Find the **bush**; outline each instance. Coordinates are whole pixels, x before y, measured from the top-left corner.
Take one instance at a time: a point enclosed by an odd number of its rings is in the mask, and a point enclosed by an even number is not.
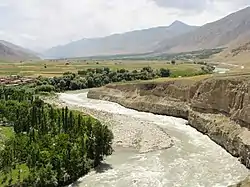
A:
[[[214,67],[210,65],[205,65],[207,66],[202,66],[201,69],[204,73],[208,74],[213,73],[213,71],[216,69]]]
[[[160,76],[163,77],[169,77],[170,75],[170,70],[168,69],[161,68],[160,71]]]
[[[118,69],[117,72],[120,73],[125,73],[127,71],[124,69]]]
[[[78,71],[78,75],[83,76],[87,75],[87,71],[83,70],[79,70],[81,71]]]
[[[81,85],[80,82],[74,80],[73,79],[70,83],[69,89],[72,90],[76,90],[81,89]]]
[[[57,77],[46,79],[40,78],[37,84],[36,92],[42,91],[46,91],[48,92],[56,90],[56,91],[75,90],[87,88],[91,88],[101,86],[108,84],[112,82],[130,81],[137,80],[148,80],[153,79],[159,77],[166,77],[170,76],[170,71],[163,68],[159,70],[155,70],[148,66],[143,68],[139,71],[135,70],[129,71],[123,68],[118,70],[114,71],[107,67],[101,68],[93,68],[85,70],[79,70],[77,75],[71,72],[64,73],[62,77]],[[54,87],[39,87],[43,84],[48,84]]]
[[[138,73],[137,70],[133,70],[132,72],[133,74],[137,74]]]
[[[96,70],[95,70],[97,74],[99,74],[103,73],[103,69],[101,68],[96,68]]]
[[[108,74],[110,73],[110,69],[108,67],[104,67],[103,69],[104,73],[105,71],[107,75]]]
[[[152,73],[153,71],[153,69],[152,68],[148,66],[149,67],[143,67],[141,72],[145,72]]]
[[[37,86],[35,89],[35,91],[36,93],[41,92],[50,92],[55,91],[55,87],[51,85],[40,85],[42,86]]]
[[[174,65],[176,64],[176,61],[175,60],[171,60],[171,64]]]

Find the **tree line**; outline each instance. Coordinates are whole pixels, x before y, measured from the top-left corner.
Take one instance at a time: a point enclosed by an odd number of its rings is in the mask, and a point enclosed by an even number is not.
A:
[[[67,107],[59,109],[45,103],[28,91],[22,88],[14,88],[0,87],[0,122],[12,127],[15,135],[5,141],[2,150],[0,147],[0,179],[2,176],[2,185],[9,186],[63,186],[71,183],[87,173],[90,169],[95,167],[107,156],[111,154],[113,150],[111,146],[113,137],[112,133],[107,127],[91,117],[83,115],[79,112],[70,110]],[[25,177],[21,168],[27,168],[28,171]],[[14,174],[18,176],[14,179]]]
[[[136,70],[130,71],[123,69],[112,70],[107,67],[103,68],[95,68],[84,70],[80,70],[76,73],[68,72],[64,73],[61,77],[46,78],[40,77],[37,82],[36,89],[37,92],[66,91],[64,90],[75,90],[102,86],[110,83],[117,82],[127,81],[142,80],[149,80],[154,79],[158,77],[170,77],[170,70],[164,68],[158,69],[160,70],[155,70],[150,67],[145,67],[140,70]]]

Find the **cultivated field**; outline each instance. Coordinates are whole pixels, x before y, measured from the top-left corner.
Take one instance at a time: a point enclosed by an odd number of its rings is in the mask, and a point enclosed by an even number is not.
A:
[[[188,75],[193,75],[201,71],[201,65],[195,64],[179,63],[175,65],[170,64],[169,61],[141,61],[135,60],[137,61],[123,60],[111,60],[107,61],[74,61],[70,62],[66,61],[40,61],[18,62],[0,62],[0,76],[16,75],[29,76],[33,76],[35,77],[41,75],[47,77],[59,76],[68,71],[72,72],[76,72],[80,70],[91,68],[104,67],[108,67],[112,69],[122,69],[122,68],[130,70],[139,69],[149,66],[155,69],[166,68],[171,70],[172,74],[183,76]]]

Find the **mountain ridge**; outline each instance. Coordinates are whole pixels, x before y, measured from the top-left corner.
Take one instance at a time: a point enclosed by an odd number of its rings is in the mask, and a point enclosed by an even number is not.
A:
[[[21,60],[38,59],[40,59],[39,58],[36,53],[28,49],[26,49],[22,47],[9,42],[4,40],[0,40],[0,60],[8,60],[6,61]]]
[[[81,40],[75,41],[68,44],[54,47],[48,50],[44,54],[45,56],[61,58],[62,57],[81,57],[100,56],[115,55],[138,54],[148,53],[161,54],[166,54],[195,51],[207,49],[224,48],[236,48],[243,45],[245,41],[249,41],[250,31],[250,7],[247,7],[238,11],[228,15],[223,18],[199,27],[195,26],[191,26],[177,20],[168,26],[162,26],[122,33],[113,34],[108,36],[95,38],[85,38]],[[238,53],[239,56],[242,53]]]
[[[185,52],[203,49],[208,49],[220,47],[226,47],[230,46],[233,42],[235,43],[240,36],[244,35],[248,35],[250,32],[250,7],[248,7],[228,15],[225,17],[216,21],[206,24],[198,28],[192,32],[184,34],[176,39],[176,37],[169,39],[164,40],[160,42],[155,52],[166,52],[170,53],[179,52]]]
[[[177,20],[168,26],[162,26],[145,29],[140,30],[136,30],[123,33],[118,33],[103,37],[93,38],[86,38],[63,45],[53,47],[44,53],[45,56],[54,57],[77,57],[101,55],[131,54],[132,53],[144,53],[153,51],[155,46],[159,43],[162,39],[180,35],[184,33],[189,32],[197,28],[196,26],[190,26],[180,21]]]

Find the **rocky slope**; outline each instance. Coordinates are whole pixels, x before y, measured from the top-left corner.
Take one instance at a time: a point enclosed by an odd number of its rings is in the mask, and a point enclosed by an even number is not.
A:
[[[35,53],[27,49],[21,48],[23,47],[18,46],[6,41],[2,40],[0,40],[0,60],[9,60],[7,61],[20,60],[37,59],[39,59],[39,57],[37,57]]]
[[[248,35],[249,36],[243,35],[236,42],[229,45],[227,49],[226,49],[220,53],[213,56],[213,60],[216,61],[221,61],[225,62],[225,58],[228,61],[233,62],[236,64],[246,64],[246,66],[249,62],[250,56],[250,39],[249,41],[250,35],[250,31]]]
[[[158,46],[157,52],[180,52],[193,51],[203,49],[208,49],[220,47],[227,47],[233,44],[243,44],[249,38],[250,30],[250,7],[241,10],[237,12],[231,14],[217,21],[210,23],[206,24],[191,32],[185,34],[181,36],[163,40]]]
[[[105,87],[92,90],[89,93],[87,97],[112,101],[133,109],[164,115],[169,115],[184,118],[188,120],[190,125],[199,131],[207,135],[214,141],[240,160],[246,167],[250,168],[250,119],[249,115],[250,111],[250,77],[248,76],[232,77],[214,77],[199,81],[185,80],[187,81],[179,80],[169,81],[162,83],[146,83],[136,84],[114,85],[109,85]]]

